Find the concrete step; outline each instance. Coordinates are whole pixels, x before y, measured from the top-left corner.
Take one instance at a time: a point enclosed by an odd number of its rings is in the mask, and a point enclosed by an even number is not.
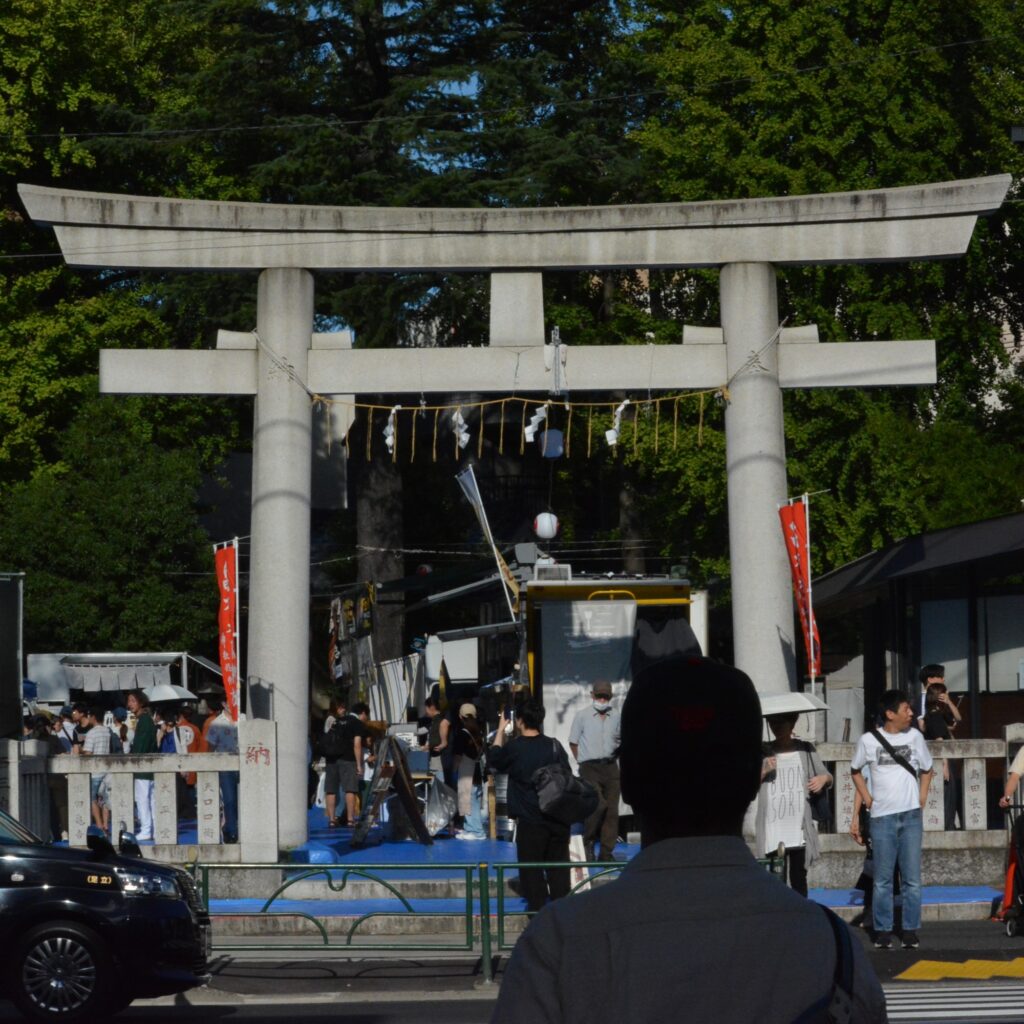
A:
[[[213,908],[213,930],[215,942],[224,942],[238,937],[305,940],[315,943],[322,943],[321,931],[303,913],[316,918],[329,937],[348,936],[358,921],[352,941],[358,944],[369,937],[422,938],[434,937],[439,941],[448,941],[465,934],[465,904],[461,901],[433,901],[439,907],[434,911],[422,908],[425,901],[417,901],[415,914],[399,911],[392,900],[388,907],[379,907],[380,901],[375,900],[354,908],[357,912],[317,914],[314,901],[289,901],[281,903],[281,909],[271,914]],[[984,921],[990,917],[990,905],[986,902],[927,904],[922,907],[922,922],[927,923],[946,921]],[[511,906],[506,910],[505,936],[518,936],[529,921],[522,911],[512,909],[517,903],[510,902]],[[863,907],[840,906],[833,908],[840,917],[851,923],[863,914]],[[479,940],[480,920],[478,909],[474,908],[474,933]],[[496,907],[491,906],[491,929],[494,936],[497,925]]]
[[[465,914],[446,912],[433,913],[382,914],[359,921],[361,915],[341,915],[319,918],[320,924],[331,938],[352,936],[351,941],[356,944],[372,938],[405,938],[453,942],[466,934]],[[292,939],[322,945],[322,933],[312,922],[295,913],[283,913],[271,916],[250,914],[213,916],[212,923],[215,944],[238,938]],[[529,920],[524,913],[519,913],[505,917],[505,935],[511,937],[519,936]],[[480,917],[474,914],[473,932],[478,942],[480,935]],[[492,937],[496,932],[496,918],[492,918]]]
[[[335,872],[336,877],[330,881],[322,877],[293,882],[282,894],[286,898],[298,900],[345,900],[354,901],[385,898],[389,895],[388,885],[393,886],[404,898],[421,900],[432,899],[466,899],[466,882],[464,877],[429,879],[389,878],[382,874],[381,881],[350,875],[342,887],[342,872]],[[471,892],[475,899],[479,895],[479,878],[473,877],[471,881]],[[504,887],[505,897],[514,898],[515,893],[506,880]],[[497,892],[496,880],[492,877],[489,886],[490,895],[493,899]]]

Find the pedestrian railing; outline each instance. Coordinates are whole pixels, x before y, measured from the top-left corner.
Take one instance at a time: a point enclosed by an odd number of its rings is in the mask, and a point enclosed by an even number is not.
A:
[[[510,950],[515,944],[507,941],[506,924],[509,917],[524,918],[529,914],[524,910],[510,910],[506,905],[507,873],[512,872],[518,873],[522,868],[547,870],[551,869],[568,868],[572,878],[569,896],[588,890],[602,879],[609,881],[626,866],[624,862],[575,862],[568,864],[561,862],[514,862],[493,864],[488,866],[495,874],[496,913],[494,917],[493,949],[500,952]],[[489,903],[485,903],[484,887],[481,883],[481,916],[490,920]]]
[[[90,777],[107,776],[105,794],[115,841],[121,822],[130,833],[135,831],[136,812],[134,779],[143,774],[153,776],[153,844],[159,846],[181,846],[177,806],[179,773],[196,773],[196,834],[186,845],[221,846],[220,773],[239,772],[239,857],[251,861],[278,862],[276,723],[267,720],[239,722],[239,753],[76,755],[46,756],[46,744],[39,741],[7,741],[3,759],[6,766],[6,809],[44,839],[66,830],[68,845],[85,847],[88,827],[93,823]],[[61,798],[65,791],[50,784],[66,778],[66,804]]]
[[[270,949],[281,951],[338,948],[348,951],[472,951],[476,945],[475,920],[477,913],[476,877],[487,865],[457,863],[393,864],[346,864],[340,863],[294,867],[254,863],[232,864],[197,863],[193,869],[200,896],[214,923],[213,950],[218,953]],[[286,875],[266,896],[251,902],[261,904],[245,910],[235,906],[220,910],[211,898],[211,874],[229,871],[277,872]],[[218,935],[217,920],[243,920],[262,921],[287,918],[308,920],[317,934],[314,940],[268,942],[232,941],[243,937]],[[370,935],[366,926],[374,920],[398,917],[421,920],[442,919],[460,924],[450,942],[428,935],[425,940],[388,941]],[[454,899],[459,905],[458,910],[445,910],[430,906],[437,898],[417,899],[402,892],[402,882],[436,879],[439,872],[462,883],[463,895]],[[346,901],[356,904],[353,914],[318,914],[286,905],[291,889],[320,879],[328,894],[342,898],[333,900],[334,908],[342,910]],[[344,898],[350,881],[365,881],[376,898],[391,899],[395,907],[362,911],[357,905],[371,896]],[[480,875],[481,898],[486,900],[486,873]],[[303,903],[313,904],[319,901],[305,897]]]
[[[501,863],[361,864],[356,866],[339,863],[309,866],[198,863],[193,867],[198,893],[213,922],[212,953],[221,954],[234,952],[336,950],[348,953],[479,951],[483,981],[493,981],[495,956],[512,950],[518,936],[511,935],[510,921],[529,918],[528,911],[509,905],[507,893],[509,877],[525,868],[569,870],[573,880],[568,897],[613,879],[626,867],[626,862],[596,862],[505,862]],[[247,901],[252,909],[241,909],[234,900],[214,899],[214,874],[254,871],[284,873],[279,883],[268,880],[267,895]],[[441,909],[430,906],[439,902],[438,897],[416,898],[402,888],[439,876],[462,887],[458,909]],[[370,889],[395,906],[365,911],[358,905],[369,896],[350,897],[346,891],[353,880],[370,883]],[[391,918],[413,926],[400,938],[375,936],[366,929],[373,920]],[[334,897],[330,914],[313,908],[319,900],[308,895],[308,889],[294,893],[295,888],[322,879],[323,889]],[[308,923],[307,935],[297,942],[274,935],[280,921],[290,919]],[[448,939],[420,930],[430,918],[458,923]],[[225,935],[217,922],[249,922],[257,927],[246,935]],[[309,905],[304,909],[286,905],[290,893],[304,898],[293,901]],[[778,876],[778,865],[768,859],[758,862]],[[349,915],[344,912],[344,903],[349,900],[357,904]],[[236,886],[228,885],[216,888],[234,892]],[[255,876],[248,875],[246,881],[251,885]]]
[[[957,806],[962,828],[968,831],[980,831],[988,828],[987,762],[998,760],[1000,777],[1004,774],[1008,743],[1004,740],[983,739],[979,740],[957,740],[929,742],[928,747],[935,761],[935,768],[924,813],[924,831],[943,831],[946,826],[944,807],[946,784],[943,777],[943,761],[948,760],[952,769],[950,786],[960,787]],[[852,819],[855,792],[850,772],[855,743],[825,743],[817,746],[818,754],[831,769],[834,777],[833,824],[836,832],[844,833],[849,830]]]

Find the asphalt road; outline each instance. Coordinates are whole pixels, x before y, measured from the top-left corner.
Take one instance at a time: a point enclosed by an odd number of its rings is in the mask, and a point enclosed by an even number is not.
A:
[[[326,952],[300,959],[274,958],[271,954],[218,960],[209,986],[181,997],[137,1004],[116,1018],[117,1022],[248,1022],[337,1020],[370,1024],[428,1023],[485,1024],[488,1020],[507,955],[496,961],[498,984],[488,985],[483,979],[479,960],[454,955],[417,959],[406,957],[349,960]],[[977,1021],[1024,1024],[1024,937],[1008,938],[999,924],[985,921],[928,924],[920,931],[921,949],[881,951],[872,948],[869,934],[855,930],[886,989],[891,1020],[915,1024]],[[0,1022],[19,1019],[10,1007],[0,1004]],[[923,980],[907,981],[907,971]]]
[[[300,998],[272,1005],[262,1004],[178,1006],[137,1004],[110,1020],[119,1024],[196,1024],[200,1022],[232,1024],[239,1022],[250,1024],[289,1021],[293,1024],[304,1024],[308,1021],[334,1020],[357,1024],[487,1024],[492,1001],[459,999],[432,1001],[348,1001],[339,996],[328,1002],[303,1002]],[[17,1021],[22,1019],[7,1004],[0,1011],[0,1021]]]

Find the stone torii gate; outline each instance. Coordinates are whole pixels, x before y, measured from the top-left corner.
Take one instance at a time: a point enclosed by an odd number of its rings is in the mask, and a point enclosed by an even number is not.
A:
[[[730,382],[726,421],[729,521],[736,664],[752,675],[762,693],[788,690],[796,684],[789,570],[775,508],[787,498],[781,387],[864,387],[935,383],[933,341],[871,342],[819,345],[815,327],[781,331],[778,344],[767,344],[779,330],[775,265],[923,260],[963,254],[978,216],[998,209],[1011,182],[1007,175],[915,187],[807,196],[680,204],[546,209],[395,209],[286,206],[122,196],[18,186],[31,218],[52,225],[69,266],[259,272],[256,336],[221,334],[216,351],[102,351],[100,389],[108,393],[255,395],[248,677],[273,683],[278,737],[279,845],[298,845],[307,839],[306,778],[311,410],[305,387],[317,393],[547,392],[552,385],[551,354],[544,346],[542,270],[720,267],[721,328],[686,328],[681,345],[565,348],[564,377],[574,391],[707,389]],[[390,272],[431,270],[491,273],[491,339],[487,348],[360,350],[335,337],[312,334],[314,269]]]

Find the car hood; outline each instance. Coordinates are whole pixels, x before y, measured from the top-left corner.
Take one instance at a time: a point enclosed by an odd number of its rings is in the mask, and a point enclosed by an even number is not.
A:
[[[0,859],[6,856],[22,858],[55,861],[66,864],[82,863],[102,864],[113,867],[122,867],[129,870],[138,870],[142,865],[147,872],[175,877],[181,869],[158,862],[126,856],[116,853],[112,855],[81,848],[74,848],[55,845],[16,845],[6,844],[0,847]]]

